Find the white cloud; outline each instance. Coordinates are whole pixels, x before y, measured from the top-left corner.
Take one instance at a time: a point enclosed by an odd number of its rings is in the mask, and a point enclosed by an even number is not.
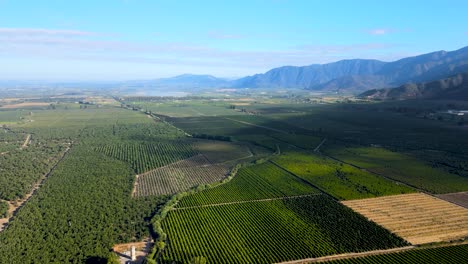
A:
[[[0,28],[0,36],[18,36],[16,37],[23,36],[63,36],[74,37],[93,36],[98,35],[97,33],[84,31],[72,30],[57,30],[51,29],[31,28]]]
[[[373,29],[368,31],[368,34],[375,35],[385,35],[390,33],[394,31],[393,30],[381,28],[377,28],[379,29]]]
[[[134,64],[143,64],[164,68],[168,66],[192,67],[194,71],[200,67],[213,70],[213,74],[235,68],[239,75],[261,72],[276,67],[286,65],[306,65],[332,62],[344,59],[363,58],[374,58],[384,60],[391,60],[401,58],[394,45],[379,43],[361,43],[346,45],[303,45],[280,50],[244,50],[240,51],[207,47],[188,43],[157,43],[118,41],[108,38],[113,35],[74,30],[24,29],[0,28],[0,56],[11,59],[17,58],[26,59],[32,59],[46,63],[50,60],[75,61],[89,62],[89,64],[107,63]],[[233,38],[238,36],[213,32],[213,37],[224,38]]]

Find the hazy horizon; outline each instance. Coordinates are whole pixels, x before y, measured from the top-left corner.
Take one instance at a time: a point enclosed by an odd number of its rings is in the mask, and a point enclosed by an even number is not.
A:
[[[165,78],[187,73],[194,74],[207,74],[225,78],[241,77],[261,73],[273,68],[287,65],[298,66],[329,63],[345,59],[374,59],[389,61],[439,50],[455,50],[466,46],[468,35],[467,21],[464,11],[468,4],[462,1],[450,1],[440,5],[430,5],[426,3],[395,1],[391,3],[376,3],[372,1],[361,1],[357,3],[297,1],[268,0],[228,3],[213,1],[192,2],[188,1],[174,3],[170,2],[130,0],[93,2],[83,1],[73,3],[57,0],[35,2],[3,0],[0,4],[0,52],[3,62],[0,67],[0,80],[81,81],[117,81]],[[433,19],[436,13],[442,19]]]

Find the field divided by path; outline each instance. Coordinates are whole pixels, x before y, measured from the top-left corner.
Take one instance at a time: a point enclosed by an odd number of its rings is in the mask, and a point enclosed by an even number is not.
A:
[[[412,244],[420,244],[461,239],[468,237],[468,209],[422,193],[399,195],[358,200],[344,201],[342,203],[359,213],[405,239]]]
[[[137,176],[137,179],[135,185],[134,196],[165,195],[187,190],[195,186],[209,184],[223,179],[228,174],[228,169],[226,166],[211,164],[204,155],[199,154],[188,159],[182,160],[163,167],[159,168],[153,170]]]
[[[399,184],[384,178],[336,161],[326,157],[307,152],[299,151],[286,151],[280,155],[273,158],[272,162],[308,182],[314,185],[339,200],[344,200],[359,199],[414,192],[415,190],[406,186]]]
[[[458,245],[441,247],[415,249],[392,253],[382,254],[370,256],[349,258],[332,261],[328,261],[325,263],[334,264],[388,264],[392,263],[405,264],[416,264],[420,263],[429,264],[456,264],[467,263],[468,249],[467,243],[462,245]],[[314,262],[309,262],[305,261],[300,263],[316,263]]]
[[[347,252],[357,252],[406,246],[404,241],[337,202],[324,195],[315,195],[294,199],[285,199],[257,202],[241,203],[171,211],[163,223],[163,229],[168,233],[168,246],[162,255],[163,263],[171,263],[177,261],[188,263],[196,257],[204,257],[208,263],[269,263],[337,254]]]
[[[391,151],[381,147],[345,147],[333,145],[324,149],[324,153],[332,157],[365,169],[369,171],[397,181],[405,183],[427,192],[439,194],[468,191],[468,178],[453,174],[434,167],[429,164],[415,158],[409,155],[397,152]]]
[[[269,162],[253,165],[240,169],[235,177],[229,182],[211,189],[208,189],[196,194],[185,198],[180,202],[179,207],[190,207],[210,204],[214,204],[234,202],[291,196],[309,194],[315,194],[320,193],[318,190],[305,184],[289,173],[282,170]]]

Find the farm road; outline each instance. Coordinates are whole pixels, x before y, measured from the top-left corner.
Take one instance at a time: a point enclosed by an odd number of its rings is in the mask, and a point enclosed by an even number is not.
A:
[[[300,195],[294,196],[278,197],[274,198],[260,199],[251,200],[243,201],[230,202],[214,204],[210,204],[197,206],[184,207],[178,208],[174,208],[171,210],[179,210],[194,209],[198,208],[211,207],[227,205],[236,204],[250,203],[255,202],[261,202],[277,200],[293,199],[313,196],[322,195],[322,193],[318,193],[314,194]]]
[[[288,134],[288,132],[281,130],[265,126],[255,124],[244,121],[242,121],[230,118],[225,117],[225,119],[236,122],[248,125],[257,127],[262,128],[276,132],[282,133],[284,134]]]

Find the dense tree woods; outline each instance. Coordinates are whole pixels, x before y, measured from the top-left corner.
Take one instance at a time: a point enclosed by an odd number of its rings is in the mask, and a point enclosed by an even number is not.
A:
[[[131,198],[131,194],[135,177],[135,164],[129,160],[120,160],[97,151],[95,146],[113,146],[122,140],[131,145],[149,145],[162,141],[167,142],[184,137],[178,130],[164,123],[157,123],[140,114],[122,110],[116,115],[108,113],[108,109],[102,110],[89,110],[80,117],[87,119],[86,123],[74,123],[67,127],[67,119],[62,119],[53,126],[40,126],[37,122],[33,128],[23,129],[48,142],[58,142],[66,138],[74,143],[64,159],[60,161],[44,183],[31,198],[18,212],[5,230],[0,233],[0,263],[64,263],[105,262],[111,255],[111,249],[114,244],[140,240],[149,236],[149,220],[153,214],[164,201],[164,197]],[[41,156],[26,155],[29,147],[21,150],[24,158],[34,160]],[[55,153],[53,148],[45,147],[44,153]],[[147,155],[145,151],[136,152],[135,157]]]
[[[67,263],[83,263],[87,258],[95,256],[106,258],[112,245],[120,240],[124,242],[140,239],[148,234],[147,227],[144,219],[151,214],[162,200],[158,198],[143,198],[134,200],[130,196],[133,180],[133,173],[125,163],[112,159],[88,149],[80,145],[73,148],[70,153],[59,165],[49,178],[46,183],[37,193],[19,212],[6,230],[0,234],[0,263],[50,263],[54,262]]]
[[[66,144],[58,141],[45,141],[35,137],[27,147],[21,148],[21,144],[12,144],[16,147],[10,149],[0,156],[0,173],[3,177],[0,177],[0,199],[9,200],[21,199],[32,189],[34,184],[45,174],[49,171],[52,166],[56,163],[66,148]]]

